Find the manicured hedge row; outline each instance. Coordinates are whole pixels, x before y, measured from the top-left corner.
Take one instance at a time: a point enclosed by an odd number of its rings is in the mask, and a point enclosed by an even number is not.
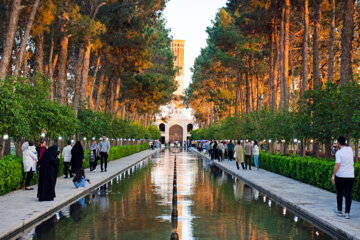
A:
[[[26,175],[23,171],[23,167],[22,158],[10,155],[4,157],[0,162],[0,196],[14,190],[16,190],[24,186],[25,179]],[[147,142],[142,144],[125,146],[115,146],[111,147],[108,160],[114,160],[145,150],[149,149]],[[64,169],[63,160],[61,157],[59,167],[58,176],[63,175]],[[89,167],[88,155],[89,157],[89,151],[85,151],[85,157],[86,161],[83,165],[84,169]],[[31,184],[36,184],[38,180],[38,174],[35,174]]]
[[[335,188],[331,182],[331,178],[335,162],[310,157],[288,156],[284,156],[276,154],[272,154],[264,152],[260,152],[259,161],[260,167],[266,170],[306,183],[334,192],[335,192]],[[353,188],[353,200],[360,200],[360,163],[355,163],[355,180]]]

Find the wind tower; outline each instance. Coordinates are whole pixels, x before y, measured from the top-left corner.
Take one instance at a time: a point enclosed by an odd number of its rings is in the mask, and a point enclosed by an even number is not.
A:
[[[190,132],[195,127],[194,120],[190,117],[185,115],[185,109],[183,105],[183,97],[185,96],[184,85],[184,68],[185,40],[177,40],[179,39],[171,41],[171,48],[174,55],[174,65],[178,70],[178,71],[175,77],[175,81],[177,85],[177,89],[174,93],[175,97],[171,104],[168,107],[169,111],[164,114],[168,115],[164,118],[157,117],[156,123],[159,128],[161,132],[161,142],[164,143],[169,140],[172,145],[176,141],[182,143],[187,140],[190,136]]]

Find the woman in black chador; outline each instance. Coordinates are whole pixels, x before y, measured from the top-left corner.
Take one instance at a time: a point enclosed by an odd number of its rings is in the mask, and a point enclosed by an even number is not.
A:
[[[72,172],[76,174],[78,169],[82,169],[82,165],[84,161],[85,157],[84,156],[84,151],[82,146],[80,142],[81,141],[77,141],[73,147],[71,151],[72,156],[71,161]]]
[[[55,188],[58,171],[59,163],[59,153],[58,146],[55,145],[45,150],[42,157],[39,161],[39,173],[38,192],[37,196],[39,199],[39,201],[50,201],[54,200],[55,196]]]

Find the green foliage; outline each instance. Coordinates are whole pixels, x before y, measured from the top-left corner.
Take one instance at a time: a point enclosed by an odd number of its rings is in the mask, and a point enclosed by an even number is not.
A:
[[[74,113],[70,108],[49,100],[49,95],[47,90],[49,86],[49,82],[44,78],[40,76],[36,76],[31,83],[27,78],[17,78],[9,77],[0,83],[0,115],[2,116],[0,120],[0,135],[7,133],[16,140],[22,137],[25,138],[38,138],[44,130],[49,138],[56,138],[59,136],[70,136],[76,131],[78,123]]]
[[[266,170],[291,178],[298,180],[302,182],[310,184],[320,188],[335,192],[335,186],[330,182],[334,166],[334,162],[310,157],[301,157],[292,155],[290,156],[283,156],[276,154],[272,154],[261,151],[259,157],[259,161],[260,167]],[[355,180],[353,190],[353,199],[360,200],[360,163],[355,163]]]
[[[211,126],[192,131],[192,138],[197,139],[256,139],[261,140],[266,139],[279,140],[284,140],[290,144],[294,138],[301,139],[314,139],[322,143],[329,143],[341,135],[349,136],[355,139],[360,139],[360,85],[356,83],[349,83],[341,86],[333,84],[328,84],[323,88],[307,91],[304,96],[297,104],[297,109],[296,113],[283,110],[278,112],[271,109],[264,108],[260,110],[251,112],[238,117],[230,117],[221,122]]]
[[[6,133],[15,140],[22,139],[38,139],[43,131],[45,132],[48,139],[56,139],[61,136],[65,139],[70,137],[75,134],[80,138],[85,137],[89,139],[93,137],[99,138],[104,134],[111,138],[160,139],[160,131],[155,127],[151,126],[147,128],[137,123],[117,118],[113,119],[111,117],[99,112],[94,112],[88,109],[79,110],[78,119],[71,108],[59,104],[59,103],[50,101],[47,89],[49,85],[48,81],[38,75],[31,83],[28,79],[20,78],[6,78],[0,85],[0,122],[0,136]]]
[[[21,157],[11,156],[9,155],[0,160],[0,196],[14,190],[21,189],[24,185],[26,175],[23,171],[23,162]],[[116,160],[129,155],[148,149],[149,147],[147,143],[133,145],[115,146],[111,147],[108,159],[108,161]],[[89,168],[89,151],[85,151],[85,157],[86,161],[83,165],[83,168]],[[62,176],[64,171],[63,160],[61,157],[59,167],[58,176]],[[32,184],[36,184],[38,181],[38,175],[37,173],[32,181]]]
[[[150,126],[149,126],[148,130],[149,134],[149,138],[152,139],[159,139],[161,138],[161,134],[157,126],[153,125],[152,125]]]

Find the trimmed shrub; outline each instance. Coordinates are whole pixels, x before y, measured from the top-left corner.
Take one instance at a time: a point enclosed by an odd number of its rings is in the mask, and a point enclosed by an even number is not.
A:
[[[13,155],[8,155],[3,158],[0,162],[0,195],[3,195],[11,191],[19,189],[23,187],[25,181],[26,175],[23,171],[23,162],[21,157],[11,156]],[[129,155],[145,150],[149,149],[147,142],[142,144],[133,145],[115,146],[111,147],[108,159],[108,161],[116,160]],[[83,168],[89,168],[89,149],[85,153],[85,163],[83,163]],[[58,172],[58,176],[62,176],[64,172],[63,158],[61,158]],[[32,180],[31,184],[36,184],[38,181],[38,174],[35,174]]]
[[[272,154],[261,151],[259,157],[259,163],[260,167],[266,170],[309,184],[313,185],[320,188],[335,192],[335,186],[331,182],[331,178],[334,167],[334,162],[316,158],[310,157],[301,157],[293,155],[291,156],[282,156],[278,154]],[[353,200],[360,200],[360,163],[355,163],[355,179],[353,189]]]

